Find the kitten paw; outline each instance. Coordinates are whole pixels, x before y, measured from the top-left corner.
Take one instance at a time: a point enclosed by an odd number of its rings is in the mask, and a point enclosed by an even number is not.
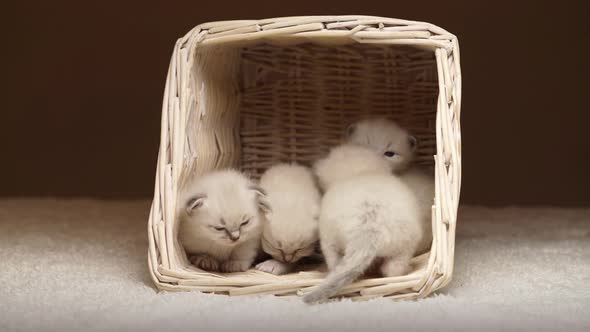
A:
[[[273,259],[269,259],[256,265],[257,270],[277,275],[288,273],[290,269],[288,264],[286,264]]]
[[[209,271],[218,271],[219,269],[219,262],[215,259],[210,256],[202,254],[203,255],[196,255],[191,257],[190,260],[193,265],[204,270]]]
[[[221,272],[231,273],[232,272],[243,272],[248,270],[251,264],[247,262],[243,261],[227,261],[222,263],[220,268]]]

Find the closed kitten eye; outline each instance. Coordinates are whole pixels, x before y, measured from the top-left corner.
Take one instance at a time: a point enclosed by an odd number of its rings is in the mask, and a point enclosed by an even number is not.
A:
[[[240,227],[245,226],[249,224],[251,219],[249,217],[248,219],[241,223]]]
[[[293,252],[293,255],[299,258],[308,256],[312,254],[315,250],[315,244],[310,244],[312,245],[304,246],[303,248],[303,246]]]
[[[389,158],[393,157],[396,153],[393,151],[387,151],[383,153],[385,154],[384,155]]]
[[[220,231],[225,231],[225,227],[214,227],[212,226],[215,230]]]

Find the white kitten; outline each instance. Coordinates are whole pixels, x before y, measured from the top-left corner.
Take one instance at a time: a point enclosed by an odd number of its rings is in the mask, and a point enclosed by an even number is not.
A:
[[[247,177],[235,170],[223,170],[212,172],[199,177],[186,185],[180,197],[178,215],[180,219],[179,240],[189,255],[193,255],[190,259],[194,265],[205,270],[211,271],[234,272],[247,270],[252,264],[259,252],[262,224],[259,214],[259,208],[266,208],[263,198],[263,192],[256,187]]]
[[[431,212],[434,196],[434,177],[432,173],[411,164],[414,158],[418,143],[415,137],[411,136],[408,132],[393,121],[383,118],[373,118],[360,121],[348,127],[346,134],[348,143],[359,144],[368,147],[380,155],[391,164],[392,168],[398,175],[413,191],[417,198],[422,220],[424,224],[425,231],[417,251],[417,255],[429,250],[432,242],[431,219]]]
[[[356,144],[368,147],[380,154],[391,163],[393,172],[401,172],[409,167],[414,158],[417,145],[417,141],[415,137],[410,135],[406,130],[394,122],[383,118],[372,118],[363,120],[349,126],[346,131],[346,142]]]
[[[344,145],[334,149],[327,158],[319,162],[316,168],[323,169],[322,174],[331,175],[328,169],[338,169],[340,173],[336,182],[320,178],[324,183],[328,182],[328,188],[322,200],[320,216],[320,242],[330,273],[317,289],[304,296],[303,300],[308,303],[320,301],[336,294],[341,288],[357,279],[379,258],[384,259],[379,268],[383,276],[395,276],[407,273],[409,268],[409,262],[413,255],[422,232],[422,228],[415,196],[403,182],[393,175],[388,167],[383,167],[384,159],[366,148],[350,145]],[[370,153],[349,153],[345,164],[351,166],[348,175],[342,165],[341,153],[332,153],[341,150],[349,152],[365,150]]]
[[[300,165],[290,164],[279,164],[268,169],[262,176],[259,183],[260,187],[266,192],[266,200],[273,211],[266,214],[262,238],[262,249],[274,258],[261,263],[255,267],[259,270],[275,274],[282,274],[290,272],[296,263],[302,258],[313,254],[318,240],[318,221],[319,207],[321,196],[315,182],[313,174],[310,169]]]

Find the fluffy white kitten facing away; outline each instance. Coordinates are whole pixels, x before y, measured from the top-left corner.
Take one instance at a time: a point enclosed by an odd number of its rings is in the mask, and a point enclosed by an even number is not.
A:
[[[433,174],[425,169],[412,165],[418,145],[417,139],[409,134],[406,130],[393,121],[383,118],[372,118],[363,120],[349,126],[346,132],[346,138],[347,142],[366,146],[380,155],[391,164],[393,170],[412,190],[417,198],[422,221],[426,230],[417,250],[417,255],[429,250],[432,242],[431,211],[435,191]]]
[[[266,192],[266,199],[272,211],[265,214],[262,241],[262,249],[274,258],[260,263],[255,267],[259,270],[279,275],[292,271],[298,261],[302,258],[313,255],[318,239],[318,218],[320,206],[320,192],[316,185],[313,174],[309,168],[294,164],[278,164],[268,169],[261,177],[258,185]]]
[[[259,252],[260,240],[262,225],[259,210],[267,208],[263,199],[264,193],[254,185],[252,181],[238,171],[232,170],[221,170],[212,172],[199,177],[185,186],[178,202],[178,215],[180,219],[179,240],[184,247],[193,265],[208,271],[234,272],[245,271],[251,266]]]
[[[358,278],[379,259],[380,264],[379,269],[384,276],[399,276],[408,272],[410,260],[414,255],[422,230],[417,203],[414,195],[404,183],[392,174],[388,162],[367,148],[353,145],[344,145],[334,148],[327,158],[317,163],[315,167],[322,182],[327,184],[327,190],[322,199],[320,218],[320,243],[330,272],[326,279],[312,292],[304,296],[303,300],[308,303],[324,300],[336,294],[340,289]],[[344,154],[348,157],[345,164],[348,168],[348,177],[342,164]],[[337,179],[333,178],[334,173],[338,173]],[[323,178],[326,174],[330,179]]]

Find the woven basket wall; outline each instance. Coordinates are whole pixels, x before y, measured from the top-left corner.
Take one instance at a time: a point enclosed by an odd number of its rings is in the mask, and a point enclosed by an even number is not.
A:
[[[434,166],[436,191],[432,209],[433,243],[430,253],[415,259],[415,269],[411,274],[399,277],[363,279],[343,289],[340,295],[363,299],[372,297],[411,298],[423,297],[446,285],[450,280],[453,270],[455,228],[461,176],[460,106],[461,98],[461,78],[458,42],[454,35],[429,23],[368,16],[317,16],[217,22],[199,25],[176,42],[169,69],[163,103],[161,138],[154,197],[149,219],[149,263],[152,279],[160,290],[194,290],[235,295],[256,294],[301,295],[322,280],[326,272],[311,268],[299,273],[277,276],[253,270],[242,273],[219,274],[202,271],[189,264],[185,253],[177,240],[176,199],[184,180],[215,168],[238,167],[256,178],[265,168],[278,161],[295,161],[309,165],[341,140],[345,127],[356,120],[370,116],[385,116],[395,120],[412,131],[421,140],[418,163]]]

